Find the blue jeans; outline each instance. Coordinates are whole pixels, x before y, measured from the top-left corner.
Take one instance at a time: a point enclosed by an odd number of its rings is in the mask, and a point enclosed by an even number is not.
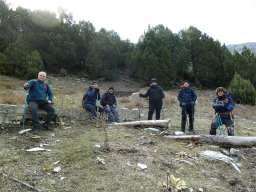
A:
[[[112,122],[113,120],[111,112],[112,113],[114,114],[115,121],[118,122],[119,120],[119,114],[116,108],[112,106],[107,107],[105,106],[104,108],[108,115],[109,121]]]
[[[39,128],[39,119],[37,111],[39,107],[47,112],[46,120],[45,118],[45,124],[49,125],[51,120],[52,120],[54,116],[55,110],[52,105],[47,103],[44,101],[30,101],[29,103],[29,107],[31,115],[31,118],[33,125],[34,128]]]

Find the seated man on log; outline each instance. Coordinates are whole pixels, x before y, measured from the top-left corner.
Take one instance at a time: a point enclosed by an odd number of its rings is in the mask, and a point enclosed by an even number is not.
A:
[[[112,113],[114,114],[114,118],[115,122],[119,122],[119,114],[116,108],[117,103],[116,100],[115,96],[113,92],[114,92],[114,87],[110,87],[108,90],[108,92],[104,93],[101,100],[101,104],[104,108],[108,115],[109,122],[111,123],[113,122]]]
[[[185,132],[185,128],[187,119],[187,114],[189,114],[189,132],[193,134],[194,134],[194,125],[193,127],[194,119],[194,109],[195,103],[197,99],[197,96],[195,92],[191,87],[190,89],[189,82],[186,80],[185,80],[178,93],[178,99],[180,103],[180,107],[182,108],[182,113],[181,128],[180,132]]]
[[[38,133],[40,128],[38,115],[37,110],[39,107],[47,112],[47,115],[45,121],[42,128],[48,131],[53,131],[54,129],[50,127],[50,122],[53,118],[54,116],[55,110],[51,104],[52,103],[53,95],[49,85],[44,82],[46,77],[46,73],[44,72],[39,72],[37,80],[31,80],[27,83],[24,84],[24,89],[29,89],[29,91],[28,102],[31,115],[31,119],[33,124],[34,132],[36,134]],[[48,95],[48,100],[47,98]]]
[[[212,121],[211,126],[210,135],[216,135],[216,129],[223,124],[225,124],[226,127],[228,132],[228,136],[234,136],[234,117],[232,113],[233,109],[234,109],[235,105],[232,99],[231,94],[226,91],[223,87],[218,87],[216,90],[216,97],[213,99],[212,106],[215,110],[216,118]]]
[[[148,120],[152,120],[152,117],[155,110],[156,110],[156,120],[160,120],[160,115],[163,104],[163,100],[162,100],[165,96],[165,95],[161,87],[158,85],[157,80],[158,79],[153,78],[151,81],[152,84],[151,84],[146,93],[147,94],[140,94],[139,96],[144,98],[149,97],[149,105]]]
[[[97,111],[99,111],[101,116],[102,114],[103,116],[104,108],[98,106],[99,102],[100,99],[101,101],[100,90],[98,88],[98,83],[95,81],[93,81],[91,86],[88,87],[86,92],[85,97],[83,104],[83,107],[91,112],[93,116],[94,121],[96,116],[97,118]]]

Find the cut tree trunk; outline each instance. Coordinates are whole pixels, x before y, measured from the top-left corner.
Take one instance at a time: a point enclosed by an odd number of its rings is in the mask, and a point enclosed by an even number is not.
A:
[[[151,120],[135,121],[131,122],[115,123],[111,125],[114,125],[123,126],[140,127],[157,127],[164,128],[166,129],[171,128],[171,122],[168,118],[168,120]]]
[[[207,143],[224,147],[256,147],[256,137],[251,137],[233,136],[224,136],[206,135],[194,135],[176,136],[172,136],[168,135],[163,137],[166,138],[171,139],[176,141],[187,142],[191,141],[195,143]]]

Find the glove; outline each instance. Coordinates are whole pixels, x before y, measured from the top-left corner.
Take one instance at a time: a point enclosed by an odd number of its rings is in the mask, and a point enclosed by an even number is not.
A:
[[[97,88],[95,88],[95,92],[99,93],[101,91]]]
[[[181,105],[181,107],[186,107],[186,103],[182,102]]]
[[[141,97],[143,97],[143,94],[141,93],[138,95]]]

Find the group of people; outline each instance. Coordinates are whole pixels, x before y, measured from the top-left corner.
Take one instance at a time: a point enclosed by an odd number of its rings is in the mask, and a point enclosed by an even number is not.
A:
[[[48,131],[55,131],[50,125],[50,121],[53,119],[55,111],[52,105],[53,94],[49,85],[45,83],[46,73],[44,72],[39,72],[37,80],[31,80],[27,83],[24,84],[24,89],[29,90],[28,101],[35,135],[40,131],[39,118],[36,110],[40,107],[48,113],[42,128]],[[93,119],[96,119],[98,111],[102,116],[105,111],[111,124],[114,121],[118,123],[119,121],[119,114],[116,108],[117,102],[114,93],[114,87],[109,87],[108,91],[104,93],[101,97],[97,82],[95,80],[88,88],[83,99],[83,108],[90,111],[92,113]],[[222,87],[216,88],[216,97],[213,99],[212,106],[215,109],[216,117],[211,124],[210,135],[216,135],[216,131],[220,125],[220,122],[225,125],[229,136],[234,136],[234,117],[232,112],[235,106],[230,93],[229,93]],[[178,100],[182,109],[181,132],[185,132],[185,129],[187,120],[187,116],[189,116],[189,127],[188,129],[189,133],[194,134],[194,122],[195,106],[197,102],[197,96],[194,90],[189,86],[189,82],[185,80],[178,93]],[[153,78],[150,86],[145,94],[140,93],[139,96],[144,98],[149,97],[149,105],[148,120],[152,120],[154,111],[156,111],[156,119],[159,121],[165,95],[161,87],[157,84],[157,79]],[[113,121],[112,113],[115,116]],[[101,108],[99,105],[99,101],[102,106]]]

